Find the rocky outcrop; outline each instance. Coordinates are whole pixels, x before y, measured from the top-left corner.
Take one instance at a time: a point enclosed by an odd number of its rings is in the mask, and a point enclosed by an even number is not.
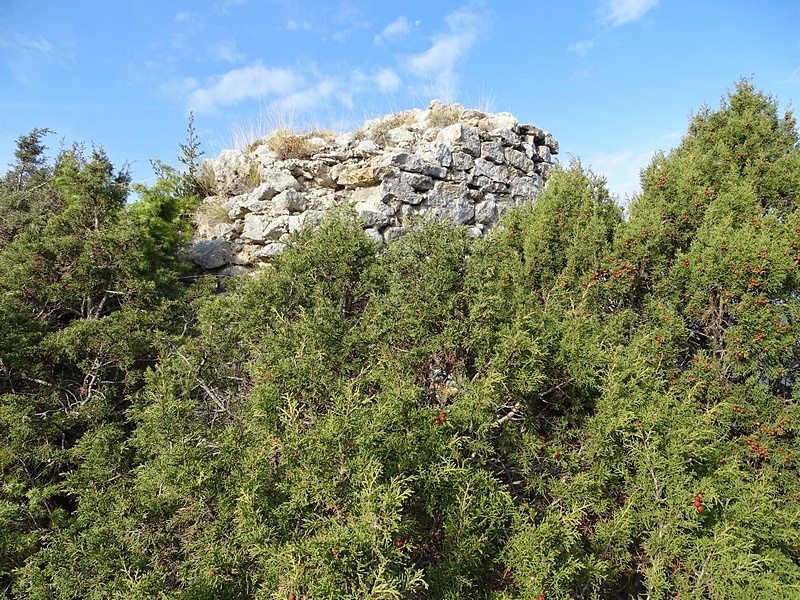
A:
[[[483,236],[508,208],[523,202],[533,202],[543,187],[558,144],[550,134],[534,126],[521,124],[509,113],[492,114],[435,101],[426,109],[409,110],[366,122],[362,130],[343,134],[295,135],[281,130],[243,150],[226,150],[203,164],[205,186],[211,192],[199,213],[197,234],[189,256],[204,269],[266,262],[281,252],[289,235],[299,229],[318,225],[327,211],[344,204],[353,207],[367,235],[384,245],[403,235],[408,227],[422,219],[433,218],[467,226],[472,236]]]

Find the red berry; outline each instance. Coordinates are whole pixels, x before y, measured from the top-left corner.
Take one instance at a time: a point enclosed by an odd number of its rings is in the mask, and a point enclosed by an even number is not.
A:
[[[395,544],[397,548],[401,548],[405,545],[404,544],[403,540],[398,539],[395,543]]]

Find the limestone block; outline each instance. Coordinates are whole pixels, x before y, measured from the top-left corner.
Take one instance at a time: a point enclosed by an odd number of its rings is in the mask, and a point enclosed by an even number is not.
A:
[[[525,155],[533,161],[535,162],[539,162],[543,159],[539,155],[534,142],[532,141],[523,141],[522,145]]]
[[[487,199],[479,203],[475,204],[475,223],[491,226],[496,222],[498,217],[496,203],[492,195],[487,195]]]
[[[330,167],[322,161],[314,160],[308,165],[307,169],[311,175],[312,180],[314,185],[321,188],[326,188],[335,189],[337,185],[336,181],[330,176]]]
[[[510,129],[498,128],[499,129],[494,129],[489,132],[489,137],[500,140],[504,145],[512,147],[517,146],[521,143],[521,139],[519,135]]]
[[[535,172],[532,176],[518,177],[513,179],[510,186],[510,193],[513,199],[518,202],[523,201],[535,201],[539,194],[542,188],[541,179]]]
[[[545,162],[537,163],[536,172],[544,178],[548,178],[549,172],[552,167],[551,163]]]
[[[382,235],[379,230],[372,227],[368,227],[364,229],[365,236],[366,235],[373,240],[379,245],[384,245],[384,239]]]
[[[406,172],[421,173],[425,162],[416,154],[405,152],[391,152],[383,155],[380,165],[385,166],[396,167]]]
[[[223,204],[223,206],[228,212],[229,218],[232,220],[237,220],[242,218],[249,212],[251,212],[250,207],[247,207],[242,204],[243,196],[235,196]]]
[[[355,204],[370,204],[378,210],[385,206],[383,201],[386,195],[381,185],[377,185],[377,186],[358,188],[351,193],[350,201]]]
[[[460,112],[459,119],[460,122],[466,123],[472,126],[477,127],[482,120],[486,118],[487,113],[474,109],[465,109]]]
[[[244,226],[239,238],[246,242],[263,242],[266,240],[264,230],[267,224],[267,222],[263,218],[253,214],[246,214],[244,220]]]
[[[552,155],[556,155],[559,151],[559,147],[558,143],[555,139],[550,133],[546,133],[544,143],[550,150]]]
[[[290,217],[287,215],[282,215],[266,224],[264,228],[264,240],[278,240],[289,231],[289,221]]]
[[[415,137],[411,132],[404,128],[396,128],[388,130],[384,135],[385,147],[391,147],[408,148],[412,147],[415,141]]]
[[[367,204],[356,204],[355,207],[356,212],[359,219],[366,228],[373,227],[383,227],[389,223],[389,219],[386,214],[382,211],[375,210],[374,206]]]
[[[353,189],[359,187],[369,187],[377,184],[380,180],[375,170],[372,166],[363,166],[359,167],[352,163],[344,165],[337,165],[331,169],[331,175],[335,180],[338,185],[342,186],[346,189]]]
[[[382,152],[379,146],[372,140],[361,140],[356,146],[354,151],[357,156],[365,157]]]
[[[481,238],[483,235],[483,225],[477,224],[467,230],[467,236],[474,238]]]
[[[489,182],[483,185],[479,189],[482,194],[499,194],[497,195],[507,194],[509,190],[509,185],[505,183],[498,182],[490,180]]]
[[[383,227],[389,223],[389,217],[393,214],[394,209],[385,204],[382,200],[387,196],[381,186],[375,186],[370,188],[358,188],[353,194],[351,199],[359,219],[365,227]]]
[[[398,239],[407,233],[407,228],[403,226],[397,226],[393,227],[388,227],[384,230],[383,235],[383,241],[388,244]]]
[[[525,173],[532,172],[535,166],[533,161],[524,153],[518,150],[511,148],[505,148],[505,154],[506,162],[513,167]]]
[[[281,254],[285,248],[285,244],[280,242],[271,242],[273,243],[266,244],[258,250],[253,253],[253,258],[258,259],[271,259]]]
[[[444,179],[448,176],[448,171],[446,168],[430,163],[425,163],[422,170],[422,174],[437,179]]]
[[[479,190],[488,186],[492,181],[490,178],[484,175],[470,174],[466,180],[466,184],[468,185],[470,189],[474,189]]]
[[[480,138],[478,129],[460,123],[456,123],[440,130],[437,136],[436,141],[443,143],[453,148],[458,148],[474,157],[480,156]]]
[[[490,115],[487,119],[491,125],[488,129],[492,130],[497,129],[508,129],[510,130],[518,126],[518,121],[511,113],[505,112]]]
[[[452,165],[453,169],[460,171],[467,171],[471,170],[474,166],[474,161],[471,155],[462,152],[452,152]]]
[[[308,227],[315,228],[320,226],[325,216],[325,212],[321,210],[309,210],[297,216],[301,219],[301,227],[304,228]],[[290,222],[290,233],[292,233],[291,224]]]
[[[275,214],[285,214],[301,212],[306,209],[308,202],[306,194],[292,190],[285,190],[274,197],[272,201],[273,207]]]
[[[434,186],[434,182],[432,178],[425,175],[413,173],[405,173],[401,176],[415,191],[426,191],[432,189]],[[411,202],[415,204],[419,202]]]
[[[510,174],[508,168],[504,165],[496,165],[482,158],[475,159],[475,165],[473,169],[473,175],[483,175],[494,181],[508,184]]]
[[[286,190],[298,190],[302,187],[292,174],[286,168],[262,167],[260,171],[260,180],[270,187],[274,192],[273,196]]]
[[[538,145],[537,148],[537,152],[543,161],[548,163],[551,162],[551,151],[549,147],[545,145]]]
[[[415,188],[410,184],[411,174],[402,173],[401,176],[383,180],[380,186],[384,193],[381,199],[383,203],[394,200],[409,204],[417,204],[422,201],[422,197],[416,193]],[[434,187],[431,179],[431,187]]]
[[[505,161],[505,155],[503,145],[497,141],[481,142],[481,158],[488,160],[496,164],[503,164]]]
[[[458,183],[437,181],[432,190],[427,193],[425,200],[427,206],[435,208],[441,208],[445,207],[450,203],[462,198],[466,199],[468,191],[465,182]]]
[[[474,221],[475,211],[474,207],[466,198],[462,197],[456,199],[448,204],[445,208],[444,216],[448,220],[452,222],[457,226],[466,224]]]
[[[452,164],[452,150],[444,143],[436,141],[419,146],[418,153],[422,159],[430,163],[446,168]]]

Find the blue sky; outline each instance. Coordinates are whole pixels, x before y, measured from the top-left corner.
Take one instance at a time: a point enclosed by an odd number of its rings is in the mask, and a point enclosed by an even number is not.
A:
[[[285,0],[137,1],[85,0],[4,0],[0,25],[0,164],[12,163],[15,140],[35,127],[48,127],[56,133],[46,140],[54,153],[64,140],[101,144],[116,165],[130,163],[135,182],[152,178],[151,157],[176,165],[190,110],[207,157],[280,123],[356,130],[367,118],[427,104],[434,97],[494,111],[511,111],[521,122],[532,123],[552,133],[560,143],[562,161],[573,155],[608,179],[610,189],[622,199],[639,189],[639,171],[657,150],[676,147],[692,113],[705,103],[716,108],[721,98],[741,77],[751,77],[755,86],[774,95],[782,109],[800,100],[800,3],[796,0],[673,0],[471,1]]]

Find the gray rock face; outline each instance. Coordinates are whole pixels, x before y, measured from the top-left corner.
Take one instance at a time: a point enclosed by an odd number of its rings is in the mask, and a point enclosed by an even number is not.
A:
[[[226,265],[230,259],[230,254],[229,243],[223,240],[199,240],[191,246],[189,255],[191,260],[203,269],[215,269]]]
[[[321,224],[326,212],[341,204],[353,207],[367,235],[380,244],[391,243],[406,233],[411,224],[422,219],[439,219],[468,227],[470,236],[482,237],[511,206],[535,201],[544,186],[553,156],[558,153],[558,144],[552,135],[532,125],[521,124],[509,113],[492,114],[433,101],[427,110],[413,109],[366,122],[361,131],[341,134],[329,140],[307,136],[310,156],[281,161],[265,144],[257,144],[253,151],[226,150],[203,165],[213,173],[216,186],[214,200],[227,212],[229,221],[212,225],[200,223],[188,256],[204,269],[223,269],[272,260],[283,251],[290,234]]]

